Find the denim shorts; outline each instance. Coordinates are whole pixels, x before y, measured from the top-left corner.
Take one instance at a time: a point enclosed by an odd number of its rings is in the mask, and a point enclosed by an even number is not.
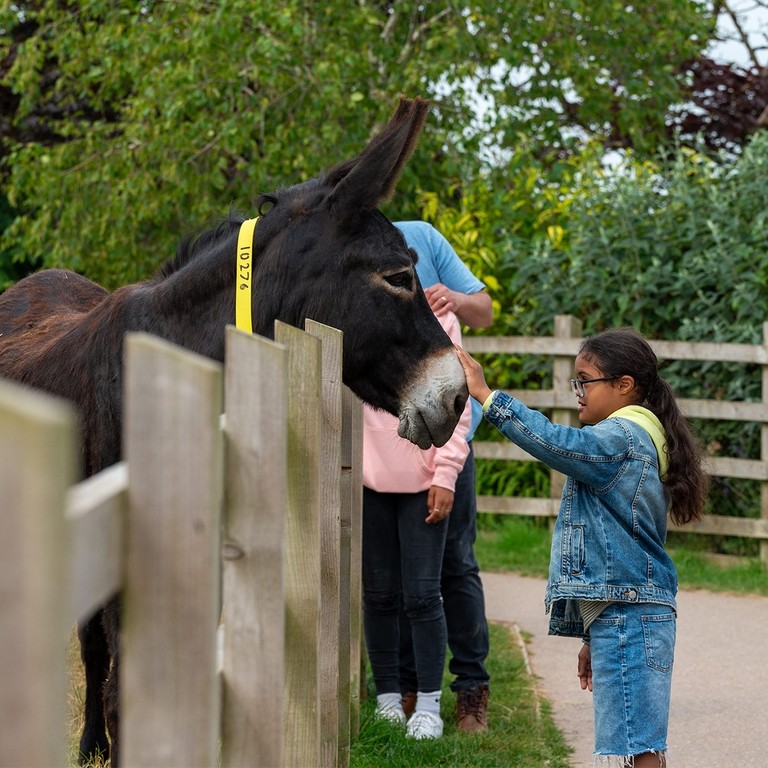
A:
[[[676,613],[670,606],[651,604],[611,603],[589,628],[592,672],[595,731],[595,757],[613,755],[623,757],[651,752],[667,751],[667,735],[676,630]]]

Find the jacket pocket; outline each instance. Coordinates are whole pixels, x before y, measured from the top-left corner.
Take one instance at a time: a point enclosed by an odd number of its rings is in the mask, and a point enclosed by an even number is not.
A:
[[[585,553],[584,526],[578,525],[574,525],[570,527],[569,537],[570,535],[570,570],[571,574],[580,574],[584,568]]]

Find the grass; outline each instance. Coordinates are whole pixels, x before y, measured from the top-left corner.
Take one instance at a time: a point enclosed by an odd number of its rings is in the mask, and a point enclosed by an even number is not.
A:
[[[452,676],[445,674],[441,713],[446,725],[443,738],[431,741],[416,741],[405,737],[403,728],[374,718],[375,696],[372,689],[362,707],[360,734],[351,749],[350,768],[500,768],[568,768],[570,749],[553,723],[549,705],[537,692],[536,681],[527,668],[524,643],[512,628],[492,623],[489,628],[492,651],[487,661],[492,680],[492,690],[489,706],[489,728],[488,732],[469,735],[458,732],[454,722],[455,696],[448,687]]]
[[[546,578],[549,560],[550,534],[548,522],[520,517],[482,516],[476,544],[476,554],[482,569],[489,571],[513,571],[525,575]],[[762,595],[768,595],[768,575],[757,557],[736,561],[732,564],[723,565],[722,561],[712,562],[705,551],[694,551],[688,547],[670,546],[668,550],[677,568],[680,587],[687,589],[706,589],[712,591]]]

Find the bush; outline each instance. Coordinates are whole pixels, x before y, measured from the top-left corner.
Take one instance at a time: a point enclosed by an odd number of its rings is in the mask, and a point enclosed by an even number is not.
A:
[[[480,230],[478,242],[490,244],[492,270],[497,279],[492,291],[498,309],[494,335],[551,335],[556,314],[571,314],[582,321],[586,336],[608,327],[632,325],[649,338],[660,339],[760,344],[768,303],[768,186],[765,182],[768,159],[768,131],[757,133],[736,163],[726,158],[712,159],[686,148],[652,163],[626,158],[617,171],[606,172],[600,158],[588,153],[553,172],[554,166],[513,164],[503,193],[469,191],[461,201],[466,211],[479,202],[487,206],[475,223]],[[756,401],[761,400],[762,367],[735,364],[662,361],[662,372],[680,397]],[[694,424],[710,454],[760,458],[760,425],[755,423],[702,421]],[[483,356],[489,385],[504,388],[545,387],[551,384],[549,359]],[[760,490],[757,481],[715,478],[709,505],[719,514],[759,516]],[[498,467],[479,464],[479,494],[492,493],[503,485]]]

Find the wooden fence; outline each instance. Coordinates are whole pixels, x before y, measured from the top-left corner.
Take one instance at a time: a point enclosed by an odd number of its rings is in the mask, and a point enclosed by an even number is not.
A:
[[[341,384],[341,333],[311,322],[306,332],[278,323],[274,342],[228,328],[226,368],[146,334],[129,337],[126,343],[124,461],[77,485],[75,416],[68,405],[6,382],[0,382],[0,591],[0,766],[67,765],[67,652],[75,619],[90,614],[106,597],[121,588],[124,610],[121,661],[121,744],[123,765],[139,766],[348,766],[350,740],[358,727],[360,679],[360,537],[362,421],[360,402]]]
[[[698,523],[686,525],[682,530],[701,534],[734,536],[758,539],[760,543],[760,557],[764,566],[768,567],[768,322],[763,327],[763,343],[759,345],[723,343],[701,343],[666,341],[650,341],[659,359],[732,362],[762,366],[762,402],[732,402],[716,400],[680,399],[681,408],[688,417],[712,420],[722,420],[760,423],[761,433],[761,455],[759,461],[730,457],[709,457],[706,461],[707,472],[713,476],[752,479],[761,482],[761,514],[759,519],[708,514]],[[581,341],[581,323],[571,316],[556,316],[554,337],[508,337],[468,336],[463,340],[469,352],[477,353],[550,355],[553,359],[553,390],[509,391],[532,408],[551,409],[552,421],[564,424],[579,425],[575,403],[568,380],[573,377],[573,362]],[[557,516],[564,477],[553,471],[550,498],[478,496],[478,512],[551,517]],[[533,460],[531,456],[510,442],[476,442],[474,448],[476,457],[484,459]]]

